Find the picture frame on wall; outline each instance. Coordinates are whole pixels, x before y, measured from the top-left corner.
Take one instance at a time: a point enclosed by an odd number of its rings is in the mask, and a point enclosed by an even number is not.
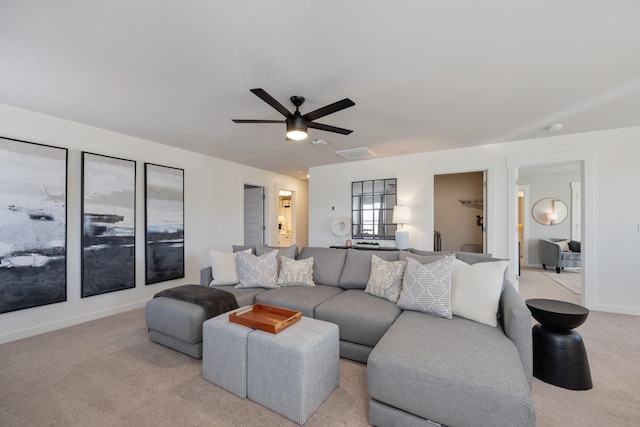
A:
[[[145,276],[147,285],[185,277],[184,254],[184,170],[145,162],[145,229],[146,255],[145,260],[146,272]]]
[[[67,279],[66,258],[67,236],[67,177],[68,149],[7,138],[0,137],[0,313],[8,312],[67,301]]]
[[[86,152],[82,152],[82,267],[81,298],[133,288],[136,284],[135,277],[136,167],[135,161]]]

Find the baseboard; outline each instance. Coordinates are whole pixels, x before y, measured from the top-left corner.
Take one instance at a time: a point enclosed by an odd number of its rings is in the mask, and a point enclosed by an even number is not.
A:
[[[610,313],[617,314],[640,316],[640,308],[625,307],[619,306],[599,304],[595,304],[588,307],[590,310],[595,311]]]
[[[148,300],[145,300],[136,302],[79,316],[59,320],[34,327],[12,332],[4,335],[0,335],[0,344],[2,344],[61,329],[90,321],[110,316],[144,307]]]

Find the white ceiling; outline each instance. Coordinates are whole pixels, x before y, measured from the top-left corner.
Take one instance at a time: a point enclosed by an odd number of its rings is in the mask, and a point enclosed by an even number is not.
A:
[[[499,0],[295,1],[273,0],[93,0],[0,0],[0,103],[7,104],[293,176],[304,176],[310,166],[346,162],[333,151],[367,146],[381,157],[548,136],[549,124],[564,122],[561,134],[640,125],[640,2],[636,0],[547,0],[525,1]],[[285,124],[234,124],[231,119],[282,119],[281,115],[248,90],[261,87],[290,109],[290,95],[304,95],[303,114],[348,96],[357,105],[323,118],[318,122],[355,130],[349,137],[312,129],[306,142],[284,141]],[[309,141],[318,138],[328,142],[327,146],[314,146]]]

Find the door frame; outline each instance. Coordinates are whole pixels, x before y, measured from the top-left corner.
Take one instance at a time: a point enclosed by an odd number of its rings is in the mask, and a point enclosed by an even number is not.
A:
[[[484,245],[485,253],[490,253],[495,254],[496,248],[496,239],[495,230],[497,230],[497,224],[503,224],[505,219],[499,217],[500,215],[496,205],[496,173],[498,165],[498,159],[483,160],[477,161],[461,161],[457,158],[454,163],[448,164],[433,164],[427,166],[426,181],[427,199],[430,205],[427,208],[426,235],[432,237],[427,239],[427,248],[433,249],[434,221],[434,179],[436,175],[452,174],[474,172],[485,172],[486,181],[484,207],[484,211],[485,217],[483,221],[484,233]]]
[[[264,230],[265,246],[270,244],[272,230],[271,229],[271,210],[273,208],[270,195],[270,183],[260,182],[260,180],[252,180],[244,177],[239,177],[239,195],[240,201],[238,214],[240,227],[238,227],[238,242],[244,243],[244,212],[245,208],[244,203],[244,190],[246,185],[258,187],[262,187],[264,191],[264,201],[263,210]]]
[[[582,238],[581,247],[582,271],[582,304],[588,308],[592,308],[595,304],[593,284],[596,266],[594,262],[590,262],[594,254],[594,248],[592,241],[594,234],[594,220],[595,210],[593,192],[595,187],[594,182],[594,162],[595,154],[593,150],[576,150],[551,153],[506,157],[508,179],[507,204],[508,217],[507,219],[508,243],[507,247],[509,251],[510,268],[508,272],[508,278],[514,285],[518,283],[516,274],[517,270],[517,224],[518,204],[517,197],[518,173],[520,168],[527,167],[540,166],[571,162],[579,162],[581,166],[582,197],[581,202],[582,213],[581,218],[581,234]]]

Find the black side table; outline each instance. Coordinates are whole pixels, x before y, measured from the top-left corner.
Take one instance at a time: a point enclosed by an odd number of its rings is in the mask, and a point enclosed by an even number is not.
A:
[[[561,301],[545,299],[530,299],[525,302],[533,316],[540,324],[535,325],[532,330],[533,342],[533,373],[536,378],[551,384],[571,390],[587,390],[592,388],[592,382],[586,350],[581,336],[573,329],[583,324],[589,313],[588,309],[579,305]]]

